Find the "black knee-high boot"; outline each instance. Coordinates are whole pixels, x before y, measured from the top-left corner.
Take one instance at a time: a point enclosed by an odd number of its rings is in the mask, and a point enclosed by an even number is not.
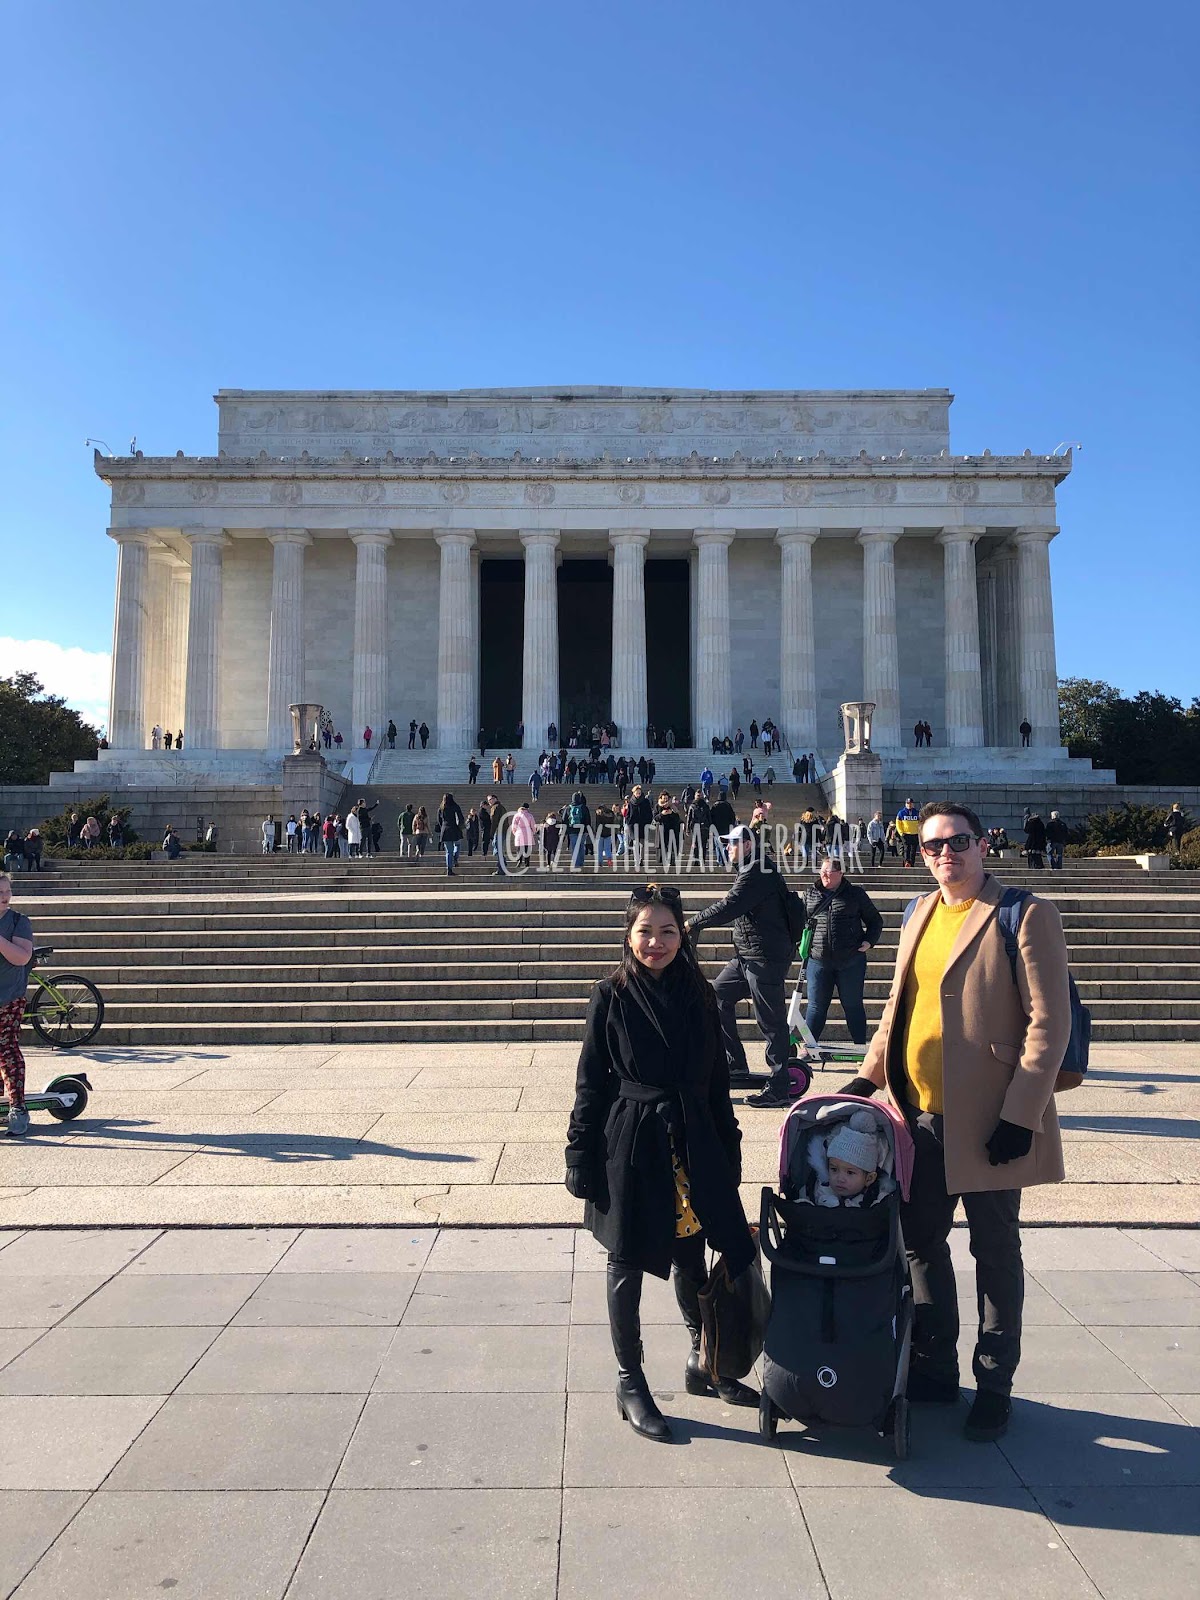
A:
[[[697,1276],[694,1262],[681,1263],[677,1260],[673,1263],[672,1276],[677,1302],[691,1338],[692,1349],[685,1368],[685,1389],[692,1395],[710,1395],[715,1392],[727,1405],[756,1406],[760,1403],[758,1392],[734,1379],[720,1379],[714,1383],[701,1366],[699,1354],[702,1328],[699,1294],[704,1282],[702,1273],[703,1253],[700,1257],[701,1276]]]
[[[655,1441],[666,1441],[671,1438],[670,1429],[654,1401],[643,1372],[640,1324],[640,1304],[643,1273],[610,1258],[607,1269],[607,1292],[610,1328],[618,1370],[616,1396],[619,1414],[640,1434]]]

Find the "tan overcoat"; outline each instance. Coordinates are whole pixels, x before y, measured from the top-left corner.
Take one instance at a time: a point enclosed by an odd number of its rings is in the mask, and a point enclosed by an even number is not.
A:
[[[1003,887],[989,875],[957,936],[941,983],[945,1179],[950,1194],[1021,1187],[1062,1180],[1065,1168],[1052,1092],[1071,1030],[1067,951],[1060,915],[1053,904],[1035,897],[1027,902],[1020,922],[1016,984],[996,915]],[[903,992],[915,950],[940,895],[937,890],[921,899],[900,936],[895,972],[881,1022],[869,1045],[862,1074],[887,1089],[895,1104],[904,1107]],[[1001,1118],[1035,1132],[1028,1156],[993,1168],[984,1146]]]

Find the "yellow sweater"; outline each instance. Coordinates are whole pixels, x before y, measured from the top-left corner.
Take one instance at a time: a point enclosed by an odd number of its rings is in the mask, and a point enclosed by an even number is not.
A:
[[[943,1069],[940,985],[964,916],[975,902],[971,899],[950,906],[940,899],[921,936],[906,980],[903,998],[905,1007],[904,1062],[910,1102],[921,1110],[940,1114],[943,1110]]]

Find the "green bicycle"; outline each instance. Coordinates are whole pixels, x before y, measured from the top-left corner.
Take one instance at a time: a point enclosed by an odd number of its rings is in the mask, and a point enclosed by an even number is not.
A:
[[[87,1044],[98,1033],[104,1018],[104,1000],[99,990],[90,980],[72,972],[47,976],[37,970],[53,953],[52,947],[35,947],[29,977],[36,991],[29,1000],[25,1015],[38,1038],[51,1048],[72,1049]]]

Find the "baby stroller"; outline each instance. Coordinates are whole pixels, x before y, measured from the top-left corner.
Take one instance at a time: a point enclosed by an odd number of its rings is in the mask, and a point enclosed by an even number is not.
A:
[[[847,1096],[823,1095],[794,1104],[781,1129],[779,1195],[763,1188],[759,1240],[771,1268],[772,1305],[765,1337],[759,1427],[764,1438],[774,1438],[780,1418],[845,1426],[873,1426],[883,1438],[891,1435],[898,1460],[909,1454],[909,1418],[906,1391],[913,1316],[912,1289],[899,1221],[899,1203],[909,1192],[913,1159],[912,1138],[902,1115],[888,1105]],[[840,1203],[829,1195],[825,1145],[832,1131],[854,1117],[854,1128],[877,1136],[877,1179],[856,1201]]]

